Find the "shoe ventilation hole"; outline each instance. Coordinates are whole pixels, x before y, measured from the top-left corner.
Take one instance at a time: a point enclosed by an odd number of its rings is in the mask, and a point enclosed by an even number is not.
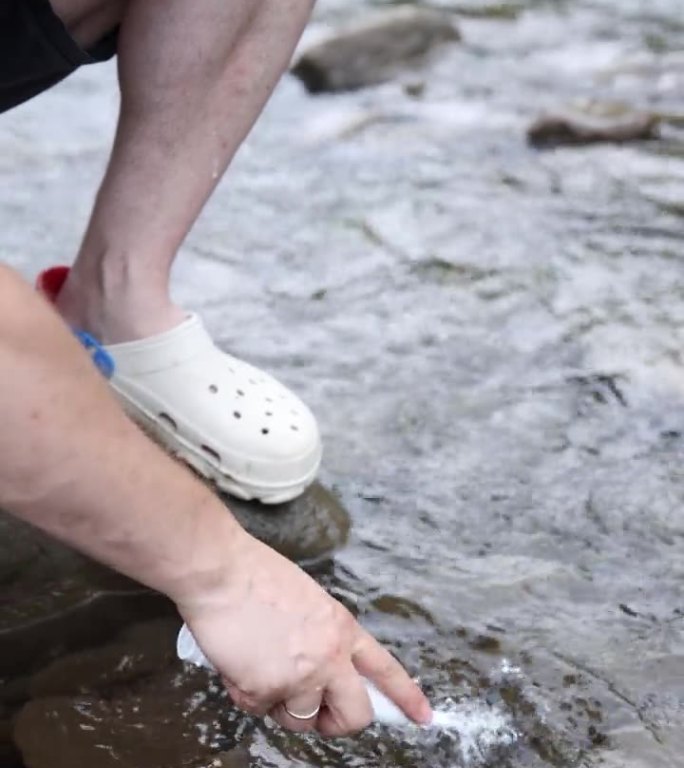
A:
[[[296,432],[300,430],[299,429],[296,425],[291,425],[291,430]]]
[[[266,397],[265,400],[268,403],[272,403],[273,401],[273,399],[269,397]]]
[[[241,412],[237,411],[235,411],[234,410],[233,415],[235,419],[240,419],[242,415]]]
[[[215,385],[213,384],[209,386],[209,391],[213,394],[219,393],[218,392],[218,387]]]
[[[244,396],[244,391],[240,389],[239,389],[237,390],[236,391],[237,395],[240,397]]]
[[[270,411],[266,411],[265,414],[268,417],[272,417],[273,413]]]
[[[177,424],[175,420],[171,416],[166,413],[158,413],[158,419],[170,429],[177,432]]]
[[[217,464],[221,464],[221,458],[219,453],[210,447],[206,445],[202,445],[201,450],[211,459]]]
[[[262,428],[261,432],[265,435],[268,435],[270,430],[267,428]]]

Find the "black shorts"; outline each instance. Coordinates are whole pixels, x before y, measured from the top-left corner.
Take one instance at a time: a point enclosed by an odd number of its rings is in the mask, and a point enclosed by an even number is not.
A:
[[[0,0],[0,112],[5,111],[33,97],[66,77],[82,65],[110,59],[116,52],[116,30],[91,50],[85,51],[74,41],[61,21],[52,10],[49,0]]]

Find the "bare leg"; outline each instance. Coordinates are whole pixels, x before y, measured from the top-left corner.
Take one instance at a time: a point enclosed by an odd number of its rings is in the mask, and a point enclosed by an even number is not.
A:
[[[259,114],[288,63],[311,10],[313,0],[208,0],[199,3],[183,0],[129,0],[123,15],[119,48],[119,69],[122,98],[120,121],[112,156],[80,253],[57,305],[68,321],[97,335],[107,344],[140,338],[170,329],[183,319],[183,311],[171,303],[168,288],[171,264],[183,240]],[[80,0],[60,0],[72,6]]]
[[[72,36],[84,48],[89,48],[98,42],[121,22],[128,0],[51,0],[51,4],[54,10],[64,23]]]

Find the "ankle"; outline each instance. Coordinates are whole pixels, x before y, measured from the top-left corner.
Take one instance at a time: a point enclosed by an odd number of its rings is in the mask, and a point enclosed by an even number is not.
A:
[[[171,302],[164,280],[159,284],[143,274],[137,274],[123,261],[103,259],[92,265],[76,262],[56,300],[56,307],[67,323],[73,327],[89,332],[105,344],[112,344],[144,338],[169,330],[180,323],[185,317],[183,311]]]

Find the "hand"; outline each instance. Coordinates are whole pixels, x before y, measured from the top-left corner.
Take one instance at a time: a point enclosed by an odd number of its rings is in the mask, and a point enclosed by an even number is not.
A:
[[[368,678],[412,719],[419,723],[428,723],[432,714],[427,700],[399,663],[366,632],[343,606],[332,598],[299,568],[242,531],[224,574],[185,597],[178,607],[204,653],[220,673],[235,705],[254,715],[270,715],[282,726],[294,731],[317,730],[325,736],[342,736],[361,730],[371,723],[373,713],[361,676]],[[287,712],[304,715],[315,711],[320,706],[320,712],[307,720],[296,719]]]

